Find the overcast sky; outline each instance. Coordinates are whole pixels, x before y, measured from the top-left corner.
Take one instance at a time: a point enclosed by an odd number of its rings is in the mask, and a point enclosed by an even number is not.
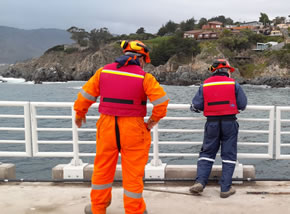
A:
[[[191,0],[146,0],[142,1],[122,0],[28,0],[0,0],[0,25],[25,29],[50,28],[67,29],[72,26],[76,26],[80,28],[84,28],[89,31],[95,28],[107,27],[111,33],[123,34],[121,33],[135,33],[139,27],[144,27],[146,32],[151,33],[156,33],[161,26],[171,20],[177,23],[189,19],[193,17],[198,20],[203,17],[208,19],[216,16],[223,15],[231,18],[235,21],[258,21],[261,12],[266,13],[271,20],[277,16],[286,16],[290,15],[290,0],[220,0],[216,1],[212,0],[201,0],[197,1]]]

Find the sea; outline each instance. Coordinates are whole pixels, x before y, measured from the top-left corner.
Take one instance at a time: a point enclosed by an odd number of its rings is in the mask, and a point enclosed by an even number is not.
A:
[[[74,102],[80,89],[86,83],[83,81],[57,82],[45,82],[42,84],[35,84],[32,82],[27,82],[23,79],[1,78],[7,82],[0,83],[0,101],[19,101],[42,102]],[[51,179],[51,169],[58,164],[68,164],[72,158],[40,157],[0,157],[0,162],[5,163],[14,163],[16,166],[16,177],[20,179]],[[290,88],[273,88],[266,86],[241,85],[248,98],[248,105],[271,106],[290,106]],[[256,178],[290,179],[290,160],[262,159],[239,159],[239,162],[246,165],[254,165],[256,169]],[[171,104],[190,104],[193,97],[198,89],[199,85],[183,86],[161,85],[169,96]],[[159,141],[202,141],[203,137],[203,133],[159,133]],[[195,129],[203,129],[204,121],[164,121],[160,121],[159,128]],[[169,153],[198,153],[201,147],[200,145],[159,145],[160,152]],[[162,162],[171,165],[177,164],[184,165],[197,164],[197,157],[173,157],[161,157]],[[239,142],[268,142],[268,136],[264,134],[255,134],[239,133]],[[268,125],[261,122],[248,122],[240,121],[240,130],[267,130]],[[262,118],[269,117],[269,111],[264,112],[245,110],[238,115],[238,118]],[[178,116],[203,117],[202,114],[193,113],[188,110],[175,110],[168,110],[168,116]],[[59,133],[50,133],[39,136],[42,140],[48,138],[51,140],[66,140],[70,138]],[[45,127],[67,127],[67,123],[58,120],[47,122],[40,122],[39,125]],[[267,148],[259,148],[243,146],[238,146],[238,152],[255,152],[253,153],[267,152]],[[0,118],[0,127],[13,127],[13,121],[4,118]],[[95,152],[95,145],[85,145],[79,148],[81,152]],[[92,141],[95,140],[95,133],[88,134],[84,133],[79,138]],[[11,139],[11,134],[6,131],[0,131],[0,140]],[[13,108],[9,109],[0,107],[0,114],[8,113],[13,114]],[[71,150],[65,146],[58,148],[56,144],[49,147],[54,151],[60,151],[58,149]],[[9,151],[11,145],[5,144],[0,145],[0,151]],[[93,164],[94,158],[92,157],[82,157],[83,162]],[[283,123],[282,130],[286,131],[290,131],[290,123]],[[290,135],[281,137],[284,143],[290,143]],[[98,114],[96,110],[89,110],[89,115],[94,115]],[[219,155],[214,163],[220,166],[221,162]],[[88,126],[95,127],[96,121],[90,121]],[[290,119],[290,112],[282,115],[286,119]],[[284,154],[290,154],[290,149],[285,148]],[[18,145],[12,145],[12,150]]]

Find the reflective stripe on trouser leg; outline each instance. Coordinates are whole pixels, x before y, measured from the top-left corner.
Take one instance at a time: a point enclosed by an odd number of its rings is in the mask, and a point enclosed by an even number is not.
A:
[[[97,123],[97,136],[96,155],[94,163],[94,169],[92,177],[92,183],[91,198],[92,208],[93,214],[101,214],[106,213],[106,208],[111,200],[111,193],[114,176],[118,159],[118,150],[116,142],[115,129],[115,117],[106,115],[101,115],[101,116]]]
[[[110,204],[111,198],[112,183],[108,183],[110,184],[98,185],[92,184],[91,194],[92,206],[92,210],[93,214],[106,214],[106,209],[109,204]],[[101,198],[100,196],[101,194]]]
[[[236,164],[237,156],[237,149],[238,127],[238,123],[234,120],[230,121],[222,121],[222,142],[221,147],[222,169],[222,176],[220,181],[221,189],[222,192],[227,192],[230,188],[232,184],[232,178]]]
[[[143,190],[143,179],[145,166],[148,161],[148,155],[151,143],[151,137],[150,133],[146,128],[143,118],[137,117],[119,117],[118,121],[120,133],[121,151],[122,176],[123,180],[124,196],[123,194],[125,213],[128,214],[143,214],[146,209],[146,205],[144,200],[142,196]]]
[[[204,137],[203,144],[201,150],[199,154],[199,157],[197,165],[197,173],[196,182],[201,183],[204,187],[207,183],[212,169],[212,166],[215,160],[216,154],[218,152],[220,144],[220,125],[219,121],[207,121],[205,125]]]

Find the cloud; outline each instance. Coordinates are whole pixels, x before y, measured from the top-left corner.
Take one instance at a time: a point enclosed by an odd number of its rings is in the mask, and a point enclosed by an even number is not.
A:
[[[48,1],[34,0],[0,0],[0,25],[29,29],[40,28],[55,28],[66,29],[72,26],[84,28],[89,31],[94,28],[107,27],[113,33],[134,33],[140,27],[144,27],[147,32],[156,33],[161,26],[170,20],[179,23],[184,20],[192,18],[199,19],[203,17],[209,18],[220,15],[231,18],[235,21],[249,21],[258,20],[261,12],[267,13],[271,20],[277,16],[286,16],[290,15],[290,0],[279,0],[273,1],[259,0],[253,1],[247,0],[243,0],[243,5],[232,0],[221,0],[217,1],[205,0],[201,1],[183,0],[159,0],[157,1],[149,0],[141,2],[137,1],[121,0],[123,1],[109,0],[104,1],[96,0],[52,0]]]

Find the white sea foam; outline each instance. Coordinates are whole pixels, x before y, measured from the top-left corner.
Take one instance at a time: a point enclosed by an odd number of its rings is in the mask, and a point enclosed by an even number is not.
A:
[[[7,84],[32,84],[35,82],[28,81],[30,82],[26,82],[25,79],[21,78],[17,78],[5,77],[0,76],[0,81]]]
[[[79,90],[83,87],[81,86],[77,86],[73,87],[67,87],[69,88]]]
[[[42,82],[42,84],[61,84],[66,83],[68,82]]]
[[[265,85],[253,85],[249,84],[245,84],[241,86],[249,86],[255,88],[255,87],[258,88],[271,88],[271,86]]]
[[[191,85],[188,87],[200,87],[200,85]]]

